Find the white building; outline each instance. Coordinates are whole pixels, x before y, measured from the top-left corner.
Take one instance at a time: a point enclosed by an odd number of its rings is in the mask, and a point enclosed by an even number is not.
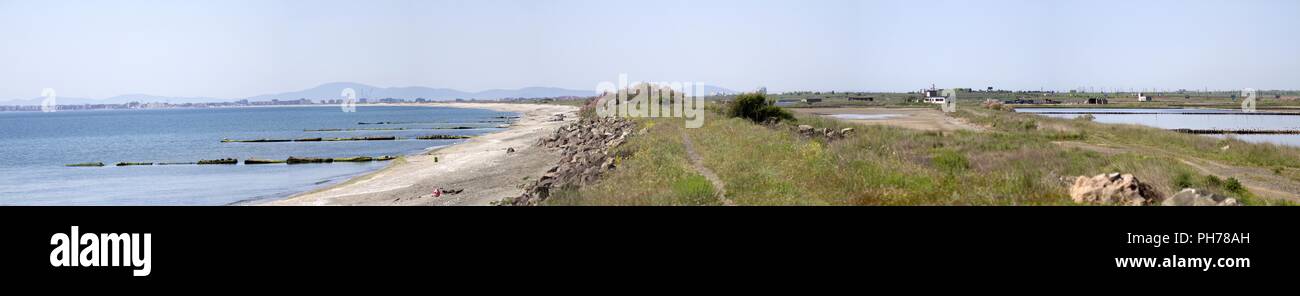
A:
[[[1149,96],[1145,95],[1145,93],[1138,93],[1137,98],[1139,102],[1149,102],[1153,99]]]

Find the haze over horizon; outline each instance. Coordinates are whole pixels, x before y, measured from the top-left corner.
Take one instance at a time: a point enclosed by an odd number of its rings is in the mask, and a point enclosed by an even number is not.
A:
[[[929,86],[1013,89],[1204,89],[1300,89],[1300,21],[1295,18],[1300,2],[1283,0],[1221,1],[1013,1],[679,0],[646,3],[634,1],[543,0],[441,1],[391,0],[264,1],[244,0],[150,1],[0,0],[0,102],[38,97],[42,88],[56,88],[60,97],[106,98],[126,94],[190,97],[242,98],[307,89],[326,83],[345,81],[384,87],[420,86],[471,91],[544,87],[589,90],[626,72],[631,80],[700,82],[738,91],[766,86],[771,91],[820,90],[907,91]]]

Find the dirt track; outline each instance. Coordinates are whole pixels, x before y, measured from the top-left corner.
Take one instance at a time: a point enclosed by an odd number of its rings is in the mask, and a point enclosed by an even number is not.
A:
[[[841,115],[891,116],[868,119],[849,119],[839,118],[842,120],[855,123],[871,125],[885,125],[929,131],[952,131],[957,130],[980,131],[984,128],[966,122],[958,118],[948,116],[938,109],[920,108],[789,108],[793,111],[804,114],[828,116]]]

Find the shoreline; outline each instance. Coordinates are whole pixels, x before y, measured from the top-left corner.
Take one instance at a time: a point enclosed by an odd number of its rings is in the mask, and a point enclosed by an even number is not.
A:
[[[577,106],[501,103],[429,103],[425,104],[384,104],[375,106],[407,106],[481,109],[517,113],[520,118],[505,130],[479,136],[457,144],[429,148],[420,154],[403,157],[378,170],[352,177],[343,182],[291,195],[285,198],[250,204],[263,206],[350,205],[374,206],[385,205],[489,205],[494,201],[523,194],[521,185],[542,175],[558,156],[548,150],[533,145],[537,140],[562,125],[576,120]],[[431,194],[436,187],[445,190],[465,190],[459,194],[436,197]],[[556,113],[565,113],[565,121],[548,121]],[[514,149],[514,153],[507,153],[507,149]]]

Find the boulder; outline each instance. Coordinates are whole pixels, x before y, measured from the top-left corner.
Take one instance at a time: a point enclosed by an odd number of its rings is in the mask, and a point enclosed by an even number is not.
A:
[[[1202,192],[1196,189],[1187,188],[1183,190],[1162,202],[1161,205],[1166,206],[1238,206],[1241,204],[1235,199],[1224,196],[1206,192]]]
[[[800,125],[799,124],[798,129],[799,134],[804,135],[809,135],[813,133],[814,132],[814,128],[812,126],[808,125]]]
[[[1091,177],[1081,176],[1076,179],[1070,190],[1070,195],[1073,201],[1080,204],[1140,206],[1159,204],[1163,199],[1161,195],[1148,185],[1143,183],[1131,174],[1112,173]]]
[[[537,146],[547,148],[557,149],[560,156],[556,165],[550,167],[545,175],[536,181],[522,186],[525,191],[521,196],[502,200],[498,205],[538,205],[547,199],[552,188],[587,185],[596,182],[602,174],[615,169],[612,150],[627,142],[635,126],[633,122],[620,118],[608,117],[606,118],[580,118],[575,122],[560,126],[554,133],[537,141]]]

